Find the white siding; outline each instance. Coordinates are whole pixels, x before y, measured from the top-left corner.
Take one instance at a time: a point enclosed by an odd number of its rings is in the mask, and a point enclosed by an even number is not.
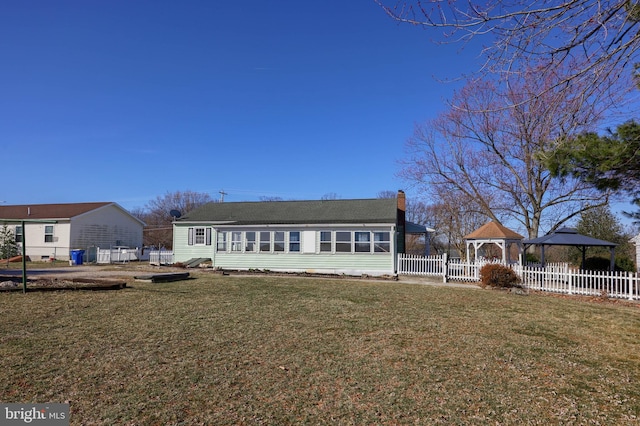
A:
[[[69,241],[69,233],[70,225],[68,221],[58,221],[58,223],[25,223],[24,235],[26,243],[26,254],[31,260],[36,261],[52,258],[61,259],[65,260],[69,258],[69,252],[70,248]],[[53,226],[53,241],[49,242],[45,242],[45,226]],[[15,224],[8,227],[13,230],[15,236],[15,227],[21,225]],[[19,249],[21,254],[21,246]]]
[[[71,249],[83,249],[88,247],[95,246],[102,248],[109,248],[116,245],[127,246],[134,248],[142,246],[143,228],[142,223],[115,205],[108,205],[75,217],[71,219],[71,228],[70,241]]]
[[[636,269],[639,273],[640,271],[640,234],[638,234],[638,235],[631,239],[630,241],[635,244],[636,252],[636,257],[635,259]]]
[[[213,259],[215,252],[214,253],[215,247],[216,237],[214,232],[212,232],[212,240],[211,245],[188,245],[188,229],[194,226],[174,226],[173,245],[174,261],[178,263],[184,262],[193,258],[209,258]]]
[[[272,226],[268,228],[231,227],[227,226],[219,230],[224,232],[236,230],[241,231],[253,231],[258,232],[268,230],[301,231],[301,252],[242,253],[238,252],[216,252],[217,235],[215,229],[212,236],[212,245],[188,245],[188,228],[201,226],[175,224],[174,229],[174,236],[173,247],[175,262],[184,262],[193,258],[211,258],[215,267],[233,270],[247,270],[254,269],[287,272],[325,273],[355,275],[392,275],[395,271],[395,234],[393,225],[357,226],[342,225],[336,229],[374,231],[389,231],[391,248],[390,253],[320,253],[318,231],[332,229],[327,226],[315,229],[304,229],[293,227],[276,227]],[[229,248],[231,241],[226,241]]]

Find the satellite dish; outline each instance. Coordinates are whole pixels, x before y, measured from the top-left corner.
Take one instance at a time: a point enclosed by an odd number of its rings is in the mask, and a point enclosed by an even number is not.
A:
[[[177,210],[171,210],[170,213],[171,216],[176,219],[180,217],[181,217],[181,212]]]

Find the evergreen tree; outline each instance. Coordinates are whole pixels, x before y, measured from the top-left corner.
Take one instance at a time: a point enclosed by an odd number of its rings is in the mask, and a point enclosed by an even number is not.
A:
[[[0,259],[7,259],[17,255],[19,252],[18,248],[13,231],[5,224],[0,230]]]
[[[619,125],[616,132],[609,131],[604,137],[594,133],[586,133],[572,139],[561,141],[553,151],[544,154],[546,165],[555,176],[572,176],[578,178],[584,182],[590,183],[600,190],[614,190],[632,195],[634,205],[640,206],[640,124],[634,121],[630,121]],[[628,214],[633,218],[640,221],[640,211]]]

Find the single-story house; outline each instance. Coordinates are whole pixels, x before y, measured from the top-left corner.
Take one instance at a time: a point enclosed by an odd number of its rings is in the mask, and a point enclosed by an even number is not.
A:
[[[173,246],[175,263],[186,263],[195,259],[208,259],[213,267],[225,270],[265,270],[283,272],[297,272],[379,276],[396,274],[397,254],[405,252],[405,194],[400,190],[396,198],[334,200],[208,203],[190,212],[174,221]]]
[[[142,243],[144,223],[114,202],[88,202],[90,203],[4,205],[0,206],[0,226],[6,224],[13,232],[18,243],[25,243],[25,253],[31,260],[70,259],[70,250],[93,250],[97,247],[108,249],[112,246],[142,247]]]

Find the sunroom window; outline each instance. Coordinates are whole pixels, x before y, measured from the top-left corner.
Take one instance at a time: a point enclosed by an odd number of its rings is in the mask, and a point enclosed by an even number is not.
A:
[[[238,231],[235,231],[231,232],[231,251],[237,252],[241,252],[242,250],[242,232]]]
[[[346,231],[336,231],[336,252],[345,252],[350,253],[352,250],[352,234],[350,231],[344,232]]]
[[[332,232],[330,231],[321,231],[320,234],[320,252],[331,252],[332,250]]]
[[[291,231],[289,234],[289,252],[300,252],[300,232],[298,231]]]
[[[285,232],[281,231],[278,231],[274,232],[274,251],[277,252],[283,252],[285,249]]]
[[[263,231],[259,233],[260,239],[260,252],[270,252],[271,250],[271,232],[265,231]]]
[[[374,252],[390,252],[390,232],[374,232]]]
[[[252,231],[248,231],[250,232],[246,232],[245,237],[246,238],[245,245],[245,252],[255,252],[256,248],[256,232]]]
[[[355,252],[371,252],[370,243],[370,236],[371,236],[370,232],[355,232]]]

